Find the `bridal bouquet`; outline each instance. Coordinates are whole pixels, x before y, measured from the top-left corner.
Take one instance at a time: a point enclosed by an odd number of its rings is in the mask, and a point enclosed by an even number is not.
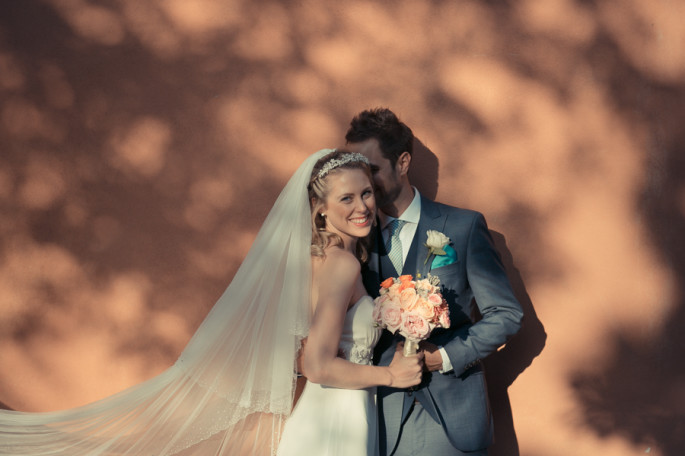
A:
[[[419,341],[427,339],[435,327],[448,328],[450,324],[448,307],[439,290],[439,277],[428,275],[427,279],[413,280],[412,275],[403,275],[398,278],[389,278],[381,283],[380,295],[374,301],[373,319],[377,325],[386,329],[394,334],[398,333],[405,337],[404,356],[410,356],[417,353]]]

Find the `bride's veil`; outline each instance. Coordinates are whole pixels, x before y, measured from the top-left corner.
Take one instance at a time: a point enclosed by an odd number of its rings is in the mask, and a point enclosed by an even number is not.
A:
[[[308,332],[311,271],[310,249],[311,220],[307,189],[314,163],[332,150],[322,150],[307,158],[284,188],[264,222],[248,254],[229,286],[214,306],[174,365],[158,376],[115,395],[82,407],[58,412],[40,413],[0,411],[0,455],[204,455],[261,455],[275,453],[282,425],[291,410],[295,383],[294,364],[301,340]]]

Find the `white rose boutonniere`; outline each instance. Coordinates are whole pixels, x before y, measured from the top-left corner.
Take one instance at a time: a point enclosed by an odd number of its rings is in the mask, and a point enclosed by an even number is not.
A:
[[[446,255],[447,253],[445,249],[451,241],[449,237],[442,233],[438,231],[434,230],[427,230],[427,240],[425,245],[428,249],[428,254],[424,262],[426,264],[431,255]]]

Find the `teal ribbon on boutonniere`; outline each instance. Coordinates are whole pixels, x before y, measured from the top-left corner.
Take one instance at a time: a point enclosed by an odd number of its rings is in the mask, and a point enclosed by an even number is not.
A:
[[[431,269],[433,269],[448,265],[456,262],[457,258],[455,250],[449,245],[451,241],[449,237],[438,231],[434,230],[427,230],[427,240],[425,244],[428,250],[427,256],[424,262],[424,266],[433,254],[435,257],[431,264]]]

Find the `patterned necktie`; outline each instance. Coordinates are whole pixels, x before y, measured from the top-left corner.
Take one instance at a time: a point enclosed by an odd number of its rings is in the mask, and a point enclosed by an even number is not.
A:
[[[402,245],[399,236],[400,232],[407,221],[396,219],[387,224],[388,236],[385,247],[389,258],[394,266],[397,273],[401,274],[403,267],[403,254]]]

